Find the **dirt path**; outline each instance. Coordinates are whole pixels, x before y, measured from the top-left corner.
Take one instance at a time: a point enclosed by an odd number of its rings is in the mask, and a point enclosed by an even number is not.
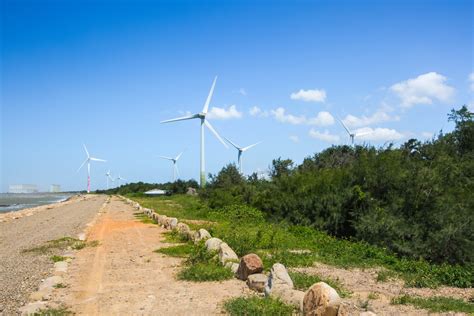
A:
[[[157,248],[170,246],[162,241],[164,229],[152,224],[143,224],[133,217],[134,209],[115,197],[105,208],[103,213],[89,232],[88,240],[100,240],[100,246],[93,248],[85,248],[77,253],[76,257],[70,265],[68,273],[64,278],[67,288],[55,290],[53,301],[57,304],[63,304],[76,314],[83,315],[206,315],[222,313],[221,303],[228,298],[242,295],[247,289],[244,283],[234,279],[223,282],[208,282],[200,283],[177,281],[175,277],[182,260],[152,252]]]
[[[17,313],[19,307],[27,303],[29,294],[37,289],[42,279],[49,275],[53,265],[49,253],[26,253],[22,250],[43,245],[45,242],[67,236],[76,237],[94,217],[106,199],[106,196],[96,195],[88,195],[86,196],[76,196],[65,202],[33,208],[1,215],[0,230],[0,315],[13,315]]]

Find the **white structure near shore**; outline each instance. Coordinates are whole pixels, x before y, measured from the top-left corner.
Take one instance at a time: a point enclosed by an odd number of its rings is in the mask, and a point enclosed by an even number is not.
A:
[[[30,184],[12,184],[14,185],[9,185],[9,189],[8,193],[34,193],[38,192],[38,189],[36,185]]]
[[[51,184],[50,187],[50,192],[53,193],[57,192],[61,192],[61,186],[57,184]]]

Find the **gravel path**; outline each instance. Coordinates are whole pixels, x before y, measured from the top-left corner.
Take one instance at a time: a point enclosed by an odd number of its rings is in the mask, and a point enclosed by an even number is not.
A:
[[[106,199],[106,196],[96,195],[81,196],[75,197],[66,202],[48,206],[28,216],[5,222],[0,222],[0,315],[13,315],[18,313],[18,309],[28,301],[29,294],[37,289],[42,279],[48,276],[52,270],[53,264],[50,258],[51,254],[22,253],[22,250],[43,245],[45,242],[67,236],[75,237],[84,230],[86,224],[92,220]]]

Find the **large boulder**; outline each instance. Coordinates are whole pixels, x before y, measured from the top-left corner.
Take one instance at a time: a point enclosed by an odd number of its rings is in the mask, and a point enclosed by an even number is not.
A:
[[[268,280],[268,278],[265,274],[259,273],[255,273],[257,274],[252,274],[248,276],[247,280],[247,284],[249,288],[258,292],[264,292],[264,290]]]
[[[303,304],[303,311],[304,315],[333,316],[337,316],[339,307],[341,303],[341,299],[335,289],[334,289],[327,284],[323,282],[318,282],[310,287],[307,291],[304,297]]]
[[[304,303],[305,292],[289,288],[288,286],[283,286],[279,287],[276,287],[272,292],[272,296],[277,297],[283,302],[286,304],[291,305],[295,307],[300,311],[304,310],[303,309]]]
[[[196,243],[201,241],[202,240],[206,240],[212,237],[208,231],[202,228],[196,232],[194,236],[194,240]]]
[[[237,272],[237,277],[242,280],[247,280],[248,276],[252,274],[259,273],[263,271],[263,263],[261,259],[260,259],[258,255],[252,253],[246,255],[241,258],[239,266]]]
[[[220,246],[222,242],[222,240],[218,238],[213,237],[206,240],[205,244],[207,251],[211,252],[212,251],[219,251]]]
[[[158,215],[158,224],[162,226],[165,226],[167,222],[167,216],[163,215]]]
[[[219,260],[223,266],[224,264],[225,266],[226,262],[236,262],[238,261],[238,257],[236,253],[229,247],[227,243],[223,242],[220,244],[219,251]]]
[[[176,228],[178,223],[178,219],[176,218],[168,218],[167,224],[167,228],[170,229],[174,229]]]
[[[188,225],[184,223],[179,222],[176,227],[177,230],[179,234],[184,236],[188,236],[188,233],[191,231]]]
[[[272,267],[268,280],[267,285],[265,288],[265,293],[268,297],[275,289],[282,288],[293,289],[294,287],[293,283],[284,265],[279,263],[275,263]]]

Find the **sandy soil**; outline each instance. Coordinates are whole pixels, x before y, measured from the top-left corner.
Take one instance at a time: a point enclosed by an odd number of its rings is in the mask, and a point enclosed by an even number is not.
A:
[[[87,240],[100,240],[100,246],[93,248],[84,248],[77,253],[64,280],[69,287],[55,290],[53,298],[54,304],[63,304],[78,315],[207,315],[222,314],[222,302],[231,297],[239,296],[249,291],[244,283],[235,279],[222,282],[207,282],[199,283],[179,281],[174,278],[183,260],[152,252],[157,248],[171,246],[162,241],[165,230],[156,225],[141,223],[133,217],[134,209],[114,196],[94,225],[90,229]]]
[[[417,309],[410,305],[394,305],[390,304],[392,298],[406,294],[426,297],[441,296],[446,296],[463,299],[468,299],[474,296],[474,289],[464,289],[449,287],[441,287],[437,289],[421,288],[405,288],[402,280],[392,280],[385,282],[377,282],[378,269],[343,269],[319,263],[316,263],[313,267],[307,268],[297,268],[292,270],[310,274],[315,274],[324,277],[328,277],[337,280],[348,290],[352,292],[351,297],[343,299],[350,312],[355,315],[366,310],[360,306],[367,300],[369,304],[367,310],[375,312],[378,315],[454,315],[454,313],[444,313],[442,314],[430,313],[428,311]],[[455,315],[464,315],[462,312]],[[369,294],[371,296],[376,298],[369,298]]]
[[[0,233],[0,315],[13,315],[17,313],[19,307],[25,304],[28,300],[29,293],[35,291],[43,278],[48,277],[53,267],[53,263],[50,258],[51,254],[25,253],[21,250],[43,245],[45,242],[67,236],[76,237],[94,217],[106,199],[106,196],[94,195],[76,196],[64,202],[41,206],[16,212],[1,214]]]

